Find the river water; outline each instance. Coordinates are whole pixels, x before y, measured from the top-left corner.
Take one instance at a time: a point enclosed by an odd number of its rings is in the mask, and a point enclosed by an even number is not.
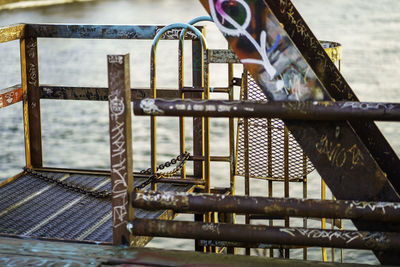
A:
[[[376,101],[399,102],[398,85],[400,54],[400,1],[394,0],[367,1],[363,0],[338,0],[334,1],[292,0],[319,39],[336,41],[343,45],[342,73],[362,101]],[[55,101],[42,101],[42,118],[44,161],[46,166],[101,169],[109,168],[108,114],[106,103]],[[136,87],[149,87],[149,65],[150,41],[105,40],[39,39],[40,83],[45,84],[107,87],[106,54],[131,54],[131,86]],[[41,23],[114,24],[169,24],[175,22],[184,22],[206,13],[198,1],[194,0],[135,0],[105,0],[22,10],[0,11],[0,26],[22,22]],[[0,113],[0,178],[4,179],[20,171],[24,163],[22,108],[19,104],[2,109]],[[0,89],[20,83],[18,41],[0,45]],[[159,86],[177,88],[176,42],[159,45],[157,78]],[[134,169],[139,170],[149,166],[148,118],[134,118],[133,128],[134,138]],[[170,159],[179,152],[177,144],[177,119],[159,119],[158,148],[160,162]],[[214,118],[211,122],[212,155],[227,155],[227,120]],[[155,247],[190,249],[194,246],[190,240],[169,240],[158,238],[150,244]],[[228,186],[228,167],[222,164],[214,164],[212,174],[213,186]],[[378,123],[381,129],[396,151],[400,151],[400,141],[396,137],[398,125],[391,123]],[[377,263],[375,257],[369,252],[345,251],[345,262]],[[214,26],[207,24],[208,43],[211,48],[227,48],[226,42]],[[222,67],[212,67],[211,72],[212,86],[225,86],[226,78],[221,74],[227,70]],[[320,179],[317,173],[311,173],[309,181],[309,195],[318,199],[320,192]],[[263,195],[267,187],[264,181],[253,181],[252,194]],[[321,249],[310,249],[310,258],[320,260]],[[291,197],[301,197],[301,187],[291,186]],[[238,178],[238,194],[242,193],[242,179]],[[293,257],[301,258],[301,251],[294,251]],[[186,84],[190,84],[190,76],[188,71]],[[318,222],[310,222],[310,225],[320,226]],[[276,190],[282,192],[282,188],[277,185]]]

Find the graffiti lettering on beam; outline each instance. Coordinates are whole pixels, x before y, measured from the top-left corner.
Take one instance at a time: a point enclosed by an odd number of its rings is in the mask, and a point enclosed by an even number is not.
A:
[[[377,232],[361,232],[355,231],[351,232],[345,231],[331,231],[315,229],[310,229],[288,228],[281,228],[280,231],[288,234],[293,237],[295,237],[298,235],[309,238],[318,239],[327,239],[330,241],[335,240],[342,240],[349,244],[355,240],[359,240],[366,241],[373,240],[380,243],[384,243],[387,239],[385,234]]]
[[[337,167],[343,167],[347,163],[351,164],[350,168],[353,169],[359,166],[364,166],[364,159],[362,154],[360,150],[356,144],[349,148],[345,147],[341,144],[332,142],[328,139],[327,135],[323,135],[320,140],[315,146],[318,152],[319,153],[327,156],[329,162]]]
[[[380,202],[374,202],[376,203],[370,202],[357,201],[354,201],[350,202],[350,207],[352,208],[354,207],[358,209],[368,209],[372,211],[374,211],[380,209],[384,215],[386,213],[386,209],[393,209],[395,210],[400,209],[400,203],[396,203]]]

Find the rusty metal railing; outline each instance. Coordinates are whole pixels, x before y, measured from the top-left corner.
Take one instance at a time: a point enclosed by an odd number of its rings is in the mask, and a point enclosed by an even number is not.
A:
[[[37,38],[150,39],[154,38],[163,26],[63,25],[21,24],[0,28],[0,43],[19,39],[21,50],[21,84],[0,90],[0,108],[23,101],[25,134],[26,166],[32,169],[43,169],[41,134],[40,99],[56,99],[110,101],[110,117],[120,112],[122,106],[129,106],[129,94],[134,104],[134,114],[154,117],[159,116],[180,116],[180,152],[185,150],[184,117],[193,117],[193,154],[190,159],[194,162],[193,176],[184,171],[174,179],[165,182],[195,185],[203,195],[175,195],[158,192],[134,192],[131,177],[124,181],[128,185],[113,192],[115,198],[119,198],[119,202],[114,204],[113,211],[121,221],[114,220],[115,236],[114,243],[135,245],[131,235],[158,236],[197,239],[197,250],[219,252],[218,248],[227,247],[232,254],[234,247],[255,248],[302,248],[310,246],[367,249],[383,251],[400,249],[400,236],[393,230],[400,220],[398,213],[399,203],[386,202],[330,201],[266,198],[256,198],[249,196],[235,196],[234,145],[234,118],[280,118],[290,120],[367,120],[400,121],[400,103],[369,103],[344,101],[330,102],[280,102],[260,103],[248,101],[234,101],[233,86],[238,85],[238,79],[233,78],[233,64],[238,63],[237,58],[227,50],[209,50],[202,46],[198,35],[188,32],[186,37],[192,40],[193,68],[193,86],[185,86],[181,76],[178,90],[156,90],[154,75],[152,88],[128,88],[126,70],[120,71],[118,75],[110,71],[111,78],[119,79],[126,95],[122,102],[113,102],[108,88],[41,85],[39,81],[38,43]],[[386,224],[388,232],[374,232],[374,228],[361,231],[341,231],[303,228],[244,225],[235,225],[234,214],[244,214],[248,224],[252,215],[259,215],[270,220],[289,217],[314,218],[344,218]],[[229,156],[210,156],[209,117],[229,117]],[[179,212],[195,214],[196,222],[171,222],[133,218],[133,207],[147,209],[170,209]],[[212,92],[227,93],[229,100],[209,100],[208,65],[213,63],[228,64],[229,86],[219,88],[213,88]],[[217,191],[210,187],[210,161],[230,162],[230,184],[226,194],[210,194]],[[169,28],[164,35],[164,39],[178,40],[181,32]],[[322,140],[317,149],[328,155],[329,140]],[[154,141],[152,152],[152,167],[154,173],[156,166],[156,145]],[[179,75],[183,75],[183,48],[180,50]],[[119,167],[124,165],[129,173],[125,178],[131,176],[131,166],[122,164],[123,160],[113,165]],[[115,130],[121,121],[116,121],[110,129],[111,134]],[[113,175],[114,186],[121,182],[117,175]],[[125,142],[132,142],[129,133],[124,133]],[[245,192],[249,193],[249,177],[247,177]],[[217,224],[216,214],[225,216]],[[111,64],[120,64],[116,59],[107,61]],[[112,154],[122,147],[113,147]],[[129,148],[125,159],[130,161]],[[155,126],[151,136],[155,140]],[[129,120],[125,116],[124,121],[127,126]],[[150,105],[152,109],[141,108]],[[337,51],[331,50],[334,57]]]
[[[122,108],[129,106],[125,100],[142,98],[146,96],[155,96],[155,89],[139,88],[129,89],[129,73],[118,68],[121,56],[112,56],[108,59],[109,67],[109,88],[89,87],[69,87],[54,85],[42,85],[39,81],[38,38],[113,39],[152,40],[165,26],[107,25],[26,24],[19,24],[0,28],[0,43],[16,40],[20,40],[21,68],[21,85],[16,85],[10,88],[0,89],[0,109],[5,107],[23,101],[24,105],[25,146],[26,158],[26,168],[37,170],[51,170],[55,172],[67,172],[93,174],[98,173],[107,174],[107,172],[92,170],[70,170],[63,168],[49,168],[43,165],[40,107],[40,99],[88,100],[97,101],[109,101],[111,122],[115,119],[114,124],[110,124],[110,141],[115,147],[111,147],[113,203],[113,216],[114,244],[136,244],[131,236],[126,230],[125,226],[128,221],[133,219],[133,210],[125,199],[133,190],[132,166],[128,164],[132,157],[131,149],[127,149],[132,142],[132,136],[126,133],[131,129],[127,113],[129,109]],[[161,39],[166,40],[179,40],[181,30],[171,29],[164,29]],[[191,176],[183,181],[176,176],[173,182],[200,187],[204,186],[204,182]],[[195,28],[190,25],[191,31],[186,32],[185,39],[195,42],[199,40],[199,35],[192,32],[202,31],[202,27]],[[174,98],[180,95],[179,90],[162,90],[158,95],[167,98]],[[182,90],[193,91],[203,91],[202,85],[195,87],[187,87]],[[123,90],[123,94],[118,93],[112,94],[109,89]],[[171,179],[160,179],[159,183],[171,183]],[[117,115],[121,115],[123,110],[124,117],[121,121],[116,120]],[[193,53],[195,57],[202,57],[201,53]],[[119,150],[127,152],[123,157]],[[18,175],[6,181],[11,182]],[[121,147],[123,142],[127,147]],[[134,174],[140,176],[147,176],[142,174]],[[122,98],[112,97],[114,95]],[[200,124],[196,122],[196,127]]]

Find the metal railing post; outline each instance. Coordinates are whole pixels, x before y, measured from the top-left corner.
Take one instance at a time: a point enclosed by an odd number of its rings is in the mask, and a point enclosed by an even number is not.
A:
[[[39,168],[43,166],[42,151],[41,124],[40,99],[39,75],[37,37],[28,37],[20,39],[21,71],[21,76],[23,92],[23,104],[24,120],[25,142],[26,164],[27,168]]]
[[[132,195],[134,189],[133,184],[132,136],[131,121],[131,116],[132,112],[131,107],[130,82],[129,71],[129,54],[125,55],[110,55],[107,57],[108,67],[109,103],[110,133],[111,176],[112,200],[113,230],[113,245],[133,245],[133,236],[128,233],[127,226],[128,222],[134,220],[134,210],[131,202],[128,197]]]

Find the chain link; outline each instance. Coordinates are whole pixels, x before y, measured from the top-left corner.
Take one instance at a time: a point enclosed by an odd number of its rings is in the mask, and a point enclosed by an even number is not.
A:
[[[174,175],[180,171],[183,167],[185,162],[189,157],[191,153],[186,152],[180,155],[179,155],[175,158],[171,159],[171,160],[159,165],[156,169],[155,179],[164,178],[168,178]],[[157,173],[158,171],[176,164],[179,160],[179,164],[171,171],[167,172],[161,172]],[[151,167],[146,170],[144,170],[140,171],[140,175],[141,174],[153,175]]]
[[[152,170],[150,167],[149,169],[140,171],[140,174],[144,174],[151,175],[148,180],[142,184],[136,187],[138,189],[142,189],[149,184],[153,182],[155,182],[159,179],[164,178],[169,178],[171,177],[180,171],[181,171],[186,161],[189,157],[190,153],[185,151],[185,153],[177,156],[176,158],[171,159],[171,160],[159,165],[156,169],[156,173],[154,174],[153,175]],[[172,165],[175,165],[179,160],[179,164],[172,170],[168,172],[161,172],[157,173],[158,170],[161,170]]]
[[[190,155],[187,151],[185,153],[178,156],[164,163],[159,165],[156,170],[156,174],[152,174],[151,168],[144,170],[140,171],[141,174],[145,174],[152,175],[145,182],[134,188],[137,189],[142,189],[149,184],[156,181],[161,178],[169,178],[181,171],[186,161]],[[63,181],[59,180],[54,177],[44,174],[25,167],[24,170],[29,174],[35,177],[50,183],[53,183],[76,192],[88,195],[97,198],[103,199],[107,199],[112,197],[112,193],[107,190],[92,190],[71,182]],[[163,172],[157,173],[157,171],[172,166],[170,165],[175,165],[179,160],[179,163],[174,169],[168,172]]]
[[[111,198],[112,194],[112,193],[107,190],[91,190],[80,185],[70,182],[63,181],[59,180],[54,177],[49,176],[43,173],[40,173],[28,168],[24,168],[25,171],[29,174],[35,177],[50,183],[54,183],[58,185],[73,191],[91,196],[97,198],[101,198],[105,199],[107,198]]]

